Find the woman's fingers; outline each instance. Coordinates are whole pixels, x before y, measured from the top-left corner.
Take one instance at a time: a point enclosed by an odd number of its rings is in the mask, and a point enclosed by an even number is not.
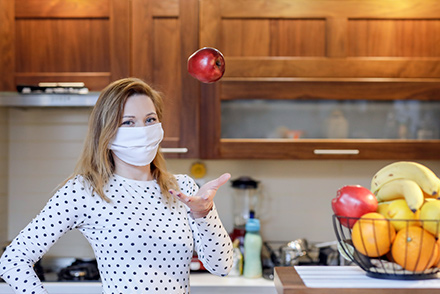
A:
[[[206,215],[210,211],[213,206],[213,199],[215,195],[218,188],[227,182],[231,176],[229,173],[225,173],[218,178],[207,183],[200,188],[198,192],[195,196],[188,196],[181,192],[173,190],[169,190],[170,194],[174,196],[178,200],[186,204],[190,208],[191,212],[194,217],[202,217]]]
[[[190,202],[192,197],[186,195],[181,192],[178,192],[172,189],[168,191],[170,192],[170,194],[174,196],[177,199],[185,203],[186,203]]]
[[[230,179],[231,175],[228,173],[226,173],[215,179],[209,182],[202,186],[197,194],[204,198],[213,194],[215,195],[215,192]]]

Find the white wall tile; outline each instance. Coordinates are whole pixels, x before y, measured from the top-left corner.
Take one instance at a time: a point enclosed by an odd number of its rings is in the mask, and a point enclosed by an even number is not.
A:
[[[72,172],[82,146],[87,127],[89,109],[9,109],[9,129],[3,118],[6,111],[0,111],[0,177],[0,218],[6,215],[2,210],[8,199],[8,226],[7,238],[11,239],[40,211],[51,196],[56,186]],[[335,240],[331,217],[332,213],[330,202],[342,185],[357,184],[369,187],[372,175],[380,168],[391,161],[342,161],[236,160],[209,160],[204,162],[207,167],[207,175],[200,183],[213,179],[224,172],[230,172],[233,179],[246,175],[260,181],[263,197],[262,213],[258,216],[262,222],[262,235],[266,240],[277,241],[286,241],[299,238],[306,238],[311,241],[326,241]],[[93,253],[86,240],[75,230],[64,235],[49,251],[47,255],[86,257],[92,257]],[[233,226],[232,201],[233,190],[229,182],[218,191],[215,201],[225,227],[231,232]],[[173,159],[168,161],[168,168],[174,173],[190,173],[190,166],[197,160],[187,160]],[[424,161],[423,163],[440,175],[440,161]],[[0,220],[0,237],[5,234],[5,222]],[[9,147],[9,157],[2,156]],[[7,143],[3,138],[8,132],[9,136]]]
[[[8,193],[8,239],[11,239],[39,213],[60,183],[71,174],[81,151],[87,128],[89,115],[91,110],[87,108],[58,109],[54,108],[34,108],[30,109],[9,109],[9,144]],[[91,248],[79,232],[69,232],[51,248],[48,254],[60,256],[71,255],[79,257],[92,257]]]
[[[358,184],[369,188],[372,177],[376,171],[392,161],[355,161],[343,160],[333,161],[261,160],[210,160],[204,162],[207,167],[206,181],[213,179],[224,172],[230,172],[233,179],[243,176],[250,176],[256,180],[260,181],[263,197],[263,212],[257,217],[261,218],[263,239],[274,241],[286,241],[301,238],[305,238],[315,242],[336,240],[332,224],[332,218],[331,199],[335,197],[338,189],[345,185],[353,185]],[[232,197],[234,192],[229,183],[219,189],[215,198],[216,205],[225,226],[230,232],[233,228]],[[168,168],[175,173],[189,173],[190,167],[194,160],[174,160],[168,160]],[[440,175],[440,161],[419,161],[432,169],[436,174]]]

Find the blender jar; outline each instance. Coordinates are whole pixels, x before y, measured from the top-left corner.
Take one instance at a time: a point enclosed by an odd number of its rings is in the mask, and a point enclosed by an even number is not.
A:
[[[232,181],[233,195],[233,205],[234,227],[233,231],[230,236],[233,242],[237,237],[240,241],[240,245],[242,246],[245,232],[245,227],[246,223],[249,218],[254,218],[258,212],[259,208],[259,195],[258,186],[259,182],[249,177],[243,176]]]

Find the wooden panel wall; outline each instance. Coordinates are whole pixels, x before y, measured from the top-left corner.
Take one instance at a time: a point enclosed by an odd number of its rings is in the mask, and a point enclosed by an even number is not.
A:
[[[386,57],[427,57],[440,58],[440,16],[436,19],[382,19],[378,20],[374,19],[353,19],[348,21],[348,56],[355,57],[367,56]]]
[[[51,73],[64,72],[110,72],[110,50],[109,21],[104,19],[72,19],[17,19],[16,24],[16,71],[18,74],[25,73],[43,73],[47,72]]]
[[[42,19],[52,18],[108,18],[110,13],[109,8],[109,0],[84,1],[80,0],[71,0],[67,1],[63,0],[15,0],[15,14],[17,18],[44,18]]]
[[[319,19],[305,20],[287,19],[225,19],[222,23],[222,53],[229,57],[236,56],[323,56],[325,53],[325,19]],[[308,37],[313,34],[313,38]]]
[[[13,1],[7,0],[0,0],[0,68],[0,90],[15,90],[14,71],[15,66],[14,41],[14,5]]]

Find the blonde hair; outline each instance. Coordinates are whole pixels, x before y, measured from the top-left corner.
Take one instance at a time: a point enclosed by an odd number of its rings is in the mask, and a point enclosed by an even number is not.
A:
[[[73,173],[60,187],[64,185],[67,181],[80,174],[91,187],[93,191],[106,201],[111,202],[104,192],[104,187],[113,174],[115,167],[112,153],[108,148],[110,141],[114,138],[122,120],[123,112],[125,103],[128,97],[137,94],[142,94],[150,97],[156,109],[156,113],[159,121],[162,121],[163,113],[163,101],[161,95],[142,80],[135,78],[125,78],[113,82],[106,87],[101,93],[92,111],[90,118],[88,131],[82,152]],[[177,182],[174,176],[167,171],[165,161],[163,155],[158,151],[156,156],[150,165],[152,175],[159,185],[164,196],[168,199],[172,197],[168,192],[170,188],[177,189]]]

